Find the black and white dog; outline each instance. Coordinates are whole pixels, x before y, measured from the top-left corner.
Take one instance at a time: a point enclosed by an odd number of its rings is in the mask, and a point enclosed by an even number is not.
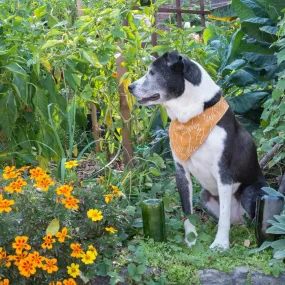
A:
[[[261,187],[266,184],[258,162],[256,148],[251,136],[237,121],[230,107],[219,122],[212,130],[204,142],[186,161],[182,161],[173,154],[176,168],[176,178],[178,190],[181,198],[183,211],[187,214],[192,213],[192,187],[190,173],[199,181],[203,188],[201,192],[201,204],[206,211],[219,219],[218,230],[215,239],[210,248],[218,247],[224,249],[229,248],[229,234],[231,222],[235,221],[242,222],[244,213],[250,218],[254,218],[256,199],[257,195],[262,192]],[[207,73],[199,64],[180,54],[176,51],[171,51],[156,59],[150,66],[146,75],[129,85],[129,91],[137,98],[139,103],[145,106],[156,104],[161,104],[165,106],[170,119],[185,123],[216,103],[220,100],[222,93],[221,89],[215,83]],[[185,237],[190,232],[197,234],[194,227],[187,218],[184,222],[185,230]],[[190,247],[195,241],[191,243],[185,238],[186,242]]]

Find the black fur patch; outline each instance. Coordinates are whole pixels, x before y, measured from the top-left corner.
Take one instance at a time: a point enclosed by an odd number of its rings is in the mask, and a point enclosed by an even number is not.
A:
[[[184,69],[183,74],[184,72],[184,78],[195,86],[199,86],[202,80],[202,74],[200,69],[194,62],[190,60],[185,56],[183,56]]]
[[[219,90],[212,99],[206,102],[204,102],[204,110],[213,106],[220,101],[221,98],[223,93],[222,90]]]
[[[182,206],[182,208],[185,214],[191,214],[190,194],[189,191],[189,183],[186,177],[184,168],[183,167],[183,166],[178,163],[176,163],[176,182],[178,190],[178,191],[180,195]]]

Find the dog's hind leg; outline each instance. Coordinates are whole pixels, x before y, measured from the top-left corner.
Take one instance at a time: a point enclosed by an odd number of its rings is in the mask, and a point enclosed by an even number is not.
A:
[[[243,208],[248,215],[249,218],[252,219],[255,217],[256,201],[257,197],[259,194],[263,194],[265,193],[261,188],[265,186],[265,182],[259,182],[252,185],[244,187],[237,192],[236,195],[240,200]]]
[[[202,207],[205,212],[211,216],[217,219],[219,218],[219,197],[217,196],[212,195],[208,190],[204,189],[202,189],[200,193],[200,202]]]
[[[176,162],[176,180],[178,191],[180,195],[182,206],[182,208],[185,214],[192,214],[193,212],[192,199],[192,181],[190,175],[190,174],[180,163]],[[189,242],[187,238],[187,235],[192,232],[197,236],[197,233],[195,228],[187,218],[184,222],[185,234],[185,241],[189,248],[190,247],[195,244],[196,240]]]

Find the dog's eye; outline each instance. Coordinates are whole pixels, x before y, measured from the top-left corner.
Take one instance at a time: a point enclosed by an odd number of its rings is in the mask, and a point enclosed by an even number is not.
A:
[[[156,73],[152,70],[150,70],[149,73],[150,75],[154,75]]]

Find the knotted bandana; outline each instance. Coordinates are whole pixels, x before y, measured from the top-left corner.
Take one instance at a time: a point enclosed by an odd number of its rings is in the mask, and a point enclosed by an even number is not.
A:
[[[206,139],[211,131],[221,119],[227,110],[229,106],[225,99],[222,97],[218,103],[211,107],[207,108],[204,112],[185,123],[181,123],[176,120],[172,120],[170,124],[169,131],[170,142],[172,150],[177,158],[183,161],[187,160],[202,144]]]

